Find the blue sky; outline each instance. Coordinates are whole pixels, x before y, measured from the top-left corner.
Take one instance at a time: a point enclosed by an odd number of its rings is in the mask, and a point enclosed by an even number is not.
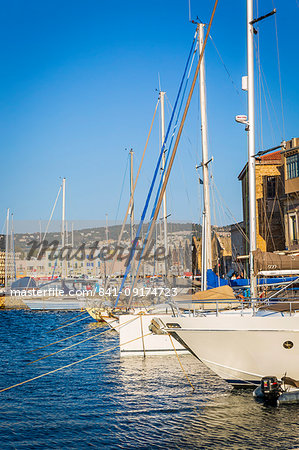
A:
[[[114,1],[12,1],[2,5],[0,24],[1,58],[0,81],[0,124],[2,169],[1,173],[2,197],[0,221],[4,221],[6,208],[11,207],[16,221],[48,219],[63,175],[67,178],[67,219],[72,220],[104,220],[107,212],[111,224],[115,220],[127,158],[127,148],[133,147],[135,154],[135,170],[139,162],[157,99],[158,73],[170,104],[174,101],[194,32],[194,26],[188,22],[188,0]],[[221,198],[214,194],[216,217],[215,224],[234,222],[222,205],[227,205],[237,221],[242,218],[240,182],[236,178],[246,161],[247,141],[243,126],[235,123],[235,114],[246,113],[246,94],[240,90],[242,75],[246,75],[246,0],[223,1],[219,0],[218,7],[206,51],[209,152],[214,157],[213,176]],[[285,125],[285,132],[283,136],[280,97],[274,17],[268,19],[259,26],[260,59],[265,79],[266,102],[262,96],[262,147],[268,148],[279,143],[283,137],[287,139],[299,136],[298,41],[299,4],[297,0],[277,0],[274,5],[277,9],[277,24],[281,70]],[[198,92],[193,99],[169,185],[168,204],[172,219],[198,221],[201,204],[195,167],[200,160],[200,124],[198,114]],[[136,220],[140,215],[159,149],[159,125],[156,121],[136,194]],[[214,1],[191,0],[192,17],[208,22]],[[128,182],[127,178],[117,220],[122,220],[128,198]],[[259,6],[259,16],[273,9],[272,0],[264,0]],[[261,147],[260,118],[258,113],[257,148]],[[215,49],[214,42],[229,72],[229,77]],[[59,202],[55,218],[61,214]],[[167,105],[167,119],[170,110]]]

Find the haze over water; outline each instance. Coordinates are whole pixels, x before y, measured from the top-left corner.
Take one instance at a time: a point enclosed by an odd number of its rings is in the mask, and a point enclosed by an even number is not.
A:
[[[175,357],[119,358],[118,348],[72,367],[2,393],[0,405],[0,435],[1,449],[63,448],[82,449],[95,447],[116,448],[226,448],[243,449],[262,448],[290,449],[299,448],[299,407],[267,407],[254,401],[251,390],[232,393],[228,386],[191,356],[180,357],[184,367],[196,389],[193,393]],[[0,346],[1,363],[0,372],[0,389],[117,345],[118,339],[116,334],[109,332],[63,352],[28,366],[28,362],[65,347],[106,329],[102,324],[88,333],[27,355],[27,351],[93,327],[93,322],[88,318],[72,326],[46,333],[67,320],[72,320],[79,313],[40,313],[28,311],[1,311]]]

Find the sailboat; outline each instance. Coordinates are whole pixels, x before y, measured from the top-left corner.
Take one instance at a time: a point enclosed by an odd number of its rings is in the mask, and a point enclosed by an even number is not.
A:
[[[46,311],[50,310],[75,311],[80,311],[85,305],[86,301],[84,297],[80,298],[76,293],[89,288],[90,289],[93,282],[90,280],[68,278],[68,264],[65,258],[61,264],[61,276],[54,279],[55,268],[57,270],[57,261],[56,259],[51,281],[40,285],[36,288],[36,286],[31,288],[27,284],[26,295],[22,292],[19,294],[22,301],[29,308],[33,310],[42,310]],[[63,249],[67,243],[66,236],[65,203],[66,181],[64,177],[63,179],[57,195],[43,239],[45,239],[50,222],[59,196],[62,189],[62,215],[61,238],[61,245]],[[17,284],[11,286],[12,290],[18,290]]]
[[[171,341],[167,335],[161,333],[156,336],[152,333],[148,333],[151,318],[159,312],[149,309],[146,311],[139,311],[133,315],[125,314],[119,314],[119,320],[120,324],[113,326],[115,329],[119,329],[120,335],[121,353],[126,354],[148,354],[160,354],[168,352],[174,352],[170,345]],[[150,240],[152,231],[162,202],[165,194],[166,186],[173,161],[174,156],[176,152],[181,134],[183,121],[182,120],[172,153],[171,162],[163,176],[163,180],[162,188],[158,194],[156,206],[153,215],[153,219],[150,225],[148,235],[148,243]],[[199,60],[183,115],[184,121],[189,107],[190,101],[203,59],[204,50],[212,20],[211,20],[207,35],[203,43],[203,26],[198,26],[196,36],[197,40],[198,31],[201,30],[200,50],[201,50]],[[164,305],[158,316],[161,320],[168,320],[174,312],[171,305]],[[187,350],[180,342],[175,344],[182,352]],[[134,278],[138,280],[138,267]],[[162,152],[165,145],[163,141],[162,146]],[[204,164],[206,164],[205,158],[203,158]],[[144,253],[147,249],[146,243]],[[212,19],[215,11],[215,8],[212,17]]]
[[[234,314],[200,315],[196,317],[184,317],[180,316],[169,318],[165,321],[158,319],[154,321],[153,325],[160,333],[164,331],[183,343],[194,355],[219,376],[234,386],[250,386],[258,384],[263,377],[276,377],[279,381],[287,374],[287,378],[292,380],[293,386],[299,385],[299,352],[299,302],[284,301],[283,303],[265,304],[261,307],[256,299],[257,292],[256,285],[256,277],[254,271],[254,254],[256,250],[256,225],[255,220],[256,208],[255,181],[254,90],[254,62],[253,47],[254,43],[253,12],[253,0],[247,0],[247,53],[248,75],[248,120],[246,121],[248,134],[249,201],[250,235],[250,283],[251,297],[253,308],[251,314],[243,314],[242,310]]]
[[[92,317],[97,320],[106,322],[113,330],[119,333],[120,351],[120,356],[135,356],[158,355],[174,354],[175,352],[184,353],[189,353],[183,345],[175,341],[174,342],[166,335],[157,336],[148,330],[152,320],[158,314],[164,318],[173,313],[173,309],[169,304],[153,305],[140,303],[139,305],[133,304],[126,308],[113,308],[105,306],[88,305],[87,310]],[[130,154],[130,201],[129,203],[131,238],[132,243],[135,237],[134,232],[134,204],[133,171],[133,152],[131,149]],[[159,98],[161,110],[161,134],[162,148],[165,140],[165,131],[164,104],[165,92],[160,91]],[[167,249],[167,222],[166,199],[166,193],[163,200],[164,241],[165,249]],[[161,171],[165,174],[165,153],[163,153]],[[165,257],[165,279],[167,275],[167,261]],[[132,273],[135,271],[132,266]]]
[[[120,337],[120,351],[122,355],[154,355],[171,354],[175,351],[185,354],[188,349],[180,341],[170,340],[168,335],[164,333],[153,333],[151,326],[151,322],[154,317],[167,322],[169,318],[179,310],[183,312],[188,309],[190,305],[192,310],[200,308],[204,308],[203,303],[209,303],[209,300],[205,302],[196,295],[184,295],[179,301],[169,304],[156,305],[144,311],[139,311],[134,314],[125,314],[119,315],[119,325],[116,325],[119,331]],[[199,59],[200,75],[200,96],[202,127],[202,136],[204,183],[205,223],[204,242],[206,242],[203,260],[203,264],[206,269],[210,269],[212,264],[211,257],[211,232],[209,198],[209,185],[207,139],[205,86],[205,70],[203,54],[204,50],[204,24],[197,24],[196,38],[198,42],[198,50],[201,55]],[[239,305],[230,287],[226,287],[222,293],[217,290],[211,298],[218,299],[220,304],[219,309],[227,309],[233,307],[233,309]],[[167,227],[166,218],[167,216],[165,191],[159,195],[163,202],[164,230],[165,247],[167,248]],[[162,148],[163,148],[165,138],[164,125],[164,93],[160,91],[161,112]],[[212,308],[212,310],[218,308],[218,301],[212,302],[206,308]],[[162,160],[162,167],[164,168],[163,183],[165,180],[165,161]],[[206,280],[202,284],[202,289],[206,289]],[[165,267],[165,274],[167,274],[167,264]]]

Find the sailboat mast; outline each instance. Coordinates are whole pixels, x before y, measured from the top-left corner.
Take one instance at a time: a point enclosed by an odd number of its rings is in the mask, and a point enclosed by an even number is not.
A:
[[[8,268],[9,260],[8,262],[9,254],[8,256],[9,250],[9,220],[10,210],[8,207],[7,211],[6,222],[6,231],[5,250],[5,292],[7,291],[8,283]]]
[[[133,243],[134,237],[134,203],[133,188],[134,184],[133,175],[133,157],[134,153],[132,148],[129,153],[130,153],[130,196],[132,200],[131,201],[130,215],[131,231],[130,229],[131,235],[131,243]]]
[[[106,247],[108,250],[109,242],[109,237],[108,220],[108,213],[105,214],[106,223],[105,228],[106,243]],[[107,263],[105,258],[104,263],[104,287],[106,287],[107,279]]]
[[[205,71],[205,57],[203,55],[200,67],[199,76],[200,100],[201,124],[202,155],[203,181],[203,195],[204,199],[203,216],[202,243],[202,277],[201,290],[207,290],[207,284],[206,273],[208,269],[212,269],[211,234],[211,223],[210,200],[209,184],[208,153],[207,122],[206,92]],[[198,41],[200,54],[202,52],[204,40],[204,24],[198,24]]]
[[[164,235],[164,239],[165,261],[165,276],[167,276],[167,260],[168,250],[167,227],[167,212],[166,193],[166,189],[163,196],[163,215]],[[161,119],[161,145],[164,146],[165,144],[165,114],[164,101],[165,93],[166,92],[160,91],[160,97]],[[164,183],[165,173],[165,149],[166,151],[165,147],[163,150],[162,159],[162,171],[163,181]]]
[[[256,298],[257,292],[256,278],[254,275],[253,252],[256,248],[256,192],[255,169],[255,122],[254,99],[254,31],[252,23],[253,17],[253,0],[247,0],[247,59],[248,81],[247,87],[248,89],[248,172],[249,194],[249,229],[250,251],[250,289],[252,298]]]
[[[62,250],[65,246],[65,186],[66,180],[67,179],[63,178],[62,185],[62,223],[61,234],[62,246]],[[62,275],[63,277],[66,276],[65,269],[65,265],[66,261],[62,261]]]
[[[13,216],[13,212],[11,215],[11,244],[12,254],[13,262],[12,260],[14,276],[14,280],[16,280],[16,263],[15,254],[14,237],[14,233]]]

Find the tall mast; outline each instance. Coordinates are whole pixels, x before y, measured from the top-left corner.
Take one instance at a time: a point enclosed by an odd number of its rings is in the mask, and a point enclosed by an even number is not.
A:
[[[106,220],[106,225],[105,229],[106,239],[106,244],[108,247],[109,243],[109,235],[108,220],[108,215],[107,213],[105,214]]]
[[[105,214],[106,224],[105,228],[106,242],[106,247],[108,250],[109,241],[109,237],[108,220],[108,213]],[[105,258],[104,263],[104,287],[106,287],[107,279],[107,263]]]
[[[71,230],[71,246],[73,252],[74,249],[74,224],[72,221]],[[72,270],[72,274],[74,277],[74,263],[72,258],[72,264],[71,262]]]
[[[42,241],[42,227],[41,220],[39,220],[39,227],[40,231],[39,229],[40,233],[39,231],[40,237],[39,235],[40,239],[40,244]]]
[[[131,244],[133,247],[134,237],[135,239],[134,226],[134,196],[133,189],[134,185],[133,172],[133,157],[134,153],[132,147],[129,152],[130,156],[130,196],[131,200],[130,213],[130,228]],[[133,278],[134,266],[134,261],[132,261],[132,275],[131,275]]]
[[[16,280],[16,263],[15,254],[14,237],[14,233],[13,216],[13,212],[11,215],[11,242],[12,258],[13,258],[12,262],[13,266],[14,280]]]
[[[5,292],[7,291],[8,283],[8,268],[9,260],[8,262],[9,254],[8,256],[9,250],[9,220],[10,210],[8,207],[7,211],[6,222],[6,231],[5,250]]]
[[[207,289],[207,281],[206,277],[208,269],[212,269],[211,238],[211,224],[210,201],[209,187],[208,152],[207,123],[206,93],[205,72],[205,59],[203,55],[200,67],[199,77],[200,97],[201,125],[202,153],[203,183],[203,195],[204,199],[203,216],[202,241],[202,278],[201,289],[203,290]],[[204,40],[204,24],[199,24],[198,40],[200,53],[202,52]]]
[[[162,173],[163,181],[164,183],[165,173],[165,149],[166,151],[165,144],[165,115],[164,102],[165,92],[161,91],[160,92],[160,96],[161,118],[161,144],[163,148],[162,161]],[[165,276],[167,276],[167,258],[168,252],[167,229],[167,212],[166,193],[166,189],[163,196],[163,215],[164,235],[164,239],[165,261]]]
[[[134,239],[134,196],[132,195],[133,191],[134,182],[133,177],[133,157],[134,153],[132,147],[129,153],[130,153],[130,197],[132,200],[131,199],[130,215],[131,231],[130,229],[131,235],[131,243],[133,243]]]
[[[62,250],[65,246],[65,184],[66,180],[67,179],[63,178],[62,185],[62,223],[61,234],[62,246]],[[62,263],[62,276],[66,276],[65,263],[67,262],[63,260]]]
[[[251,297],[256,298],[257,294],[256,277],[254,276],[253,251],[256,250],[256,191],[255,168],[255,123],[254,100],[254,32],[252,23],[253,17],[253,0],[247,0],[247,59],[248,81],[248,172],[249,194],[249,230],[250,252],[250,285]]]

